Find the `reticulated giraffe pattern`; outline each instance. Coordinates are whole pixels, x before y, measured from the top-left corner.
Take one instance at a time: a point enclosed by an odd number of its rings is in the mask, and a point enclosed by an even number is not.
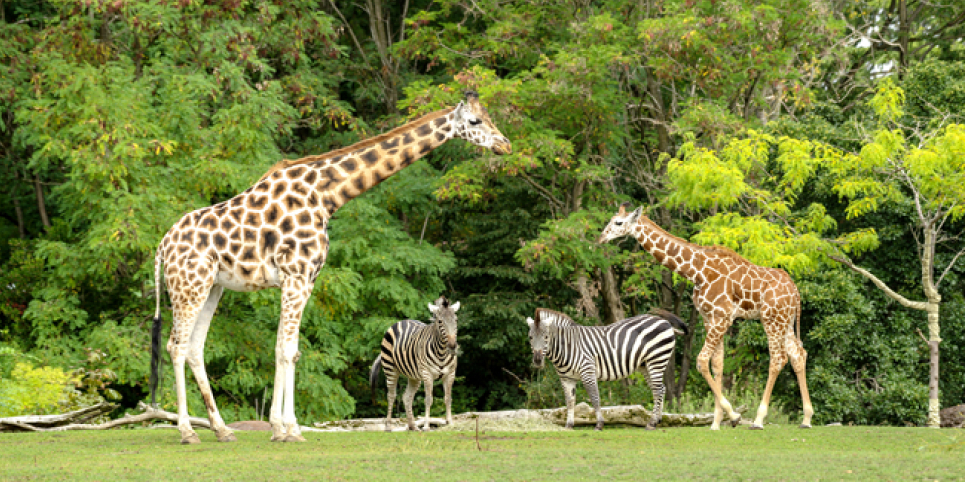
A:
[[[642,213],[642,207],[628,214],[623,204],[601,234],[600,243],[627,235],[633,236],[659,263],[694,283],[693,300],[704,321],[706,332],[705,342],[697,358],[698,369],[710,385],[715,397],[715,416],[711,429],[718,430],[725,411],[735,427],[741,417],[722,394],[723,336],[736,318],[760,319],[767,337],[770,359],[768,379],[752,429],[762,429],[774,383],[781,370],[789,359],[798,380],[803,403],[804,418],[801,427],[809,428],[813,410],[809,397],[806,380],[806,353],[800,339],[801,298],[795,283],[785,271],[756,265],[727,248],[717,246],[707,247],[691,243],[668,233]]]
[[[156,253],[155,272],[158,300],[152,339],[152,404],[157,381],[158,343],[160,328],[160,285],[161,265],[172,305],[174,321],[167,347],[174,366],[178,404],[178,426],[184,443],[200,442],[188,419],[184,370],[185,362],[191,367],[203,397],[211,424],[220,442],[236,439],[218,412],[203,364],[203,349],[210,322],[225,288],[241,292],[281,287],[282,297],[280,322],[276,342],[276,368],[270,417],[274,441],[303,441],[294,413],[294,374],[302,312],[328,252],[327,224],[337,209],[452,138],[461,138],[499,154],[510,153],[511,145],[492,122],[475,93],[469,92],[458,106],[434,112],[387,133],[326,154],[279,162],[249,189],[227,201],[186,214],[165,234]]]

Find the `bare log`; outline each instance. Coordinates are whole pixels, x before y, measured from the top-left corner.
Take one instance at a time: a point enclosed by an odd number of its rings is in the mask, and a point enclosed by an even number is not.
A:
[[[32,431],[39,432],[77,430],[101,430],[113,428],[118,426],[156,420],[160,420],[177,423],[177,414],[161,410],[155,410],[142,402],[137,405],[143,413],[132,415],[128,414],[124,417],[100,424],[87,424],[81,423],[107,413],[114,409],[115,405],[105,402],[96,405],[64,414],[39,416],[25,416],[5,418],[0,419],[0,432],[9,432]],[[209,420],[190,416],[189,420],[193,427],[210,428]]]

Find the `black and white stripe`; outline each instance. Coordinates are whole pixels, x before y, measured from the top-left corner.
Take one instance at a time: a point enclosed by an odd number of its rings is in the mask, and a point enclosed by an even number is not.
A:
[[[432,393],[433,381],[442,377],[443,381],[447,423],[452,424],[451,403],[451,390],[455,377],[457,362],[457,336],[456,312],[459,308],[459,302],[450,305],[446,297],[440,297],[435,304],[428,304],[433,316],[430,325],[414,320],[403,320],[392,325],[383,337],[380,354],[373,363],[370,373],[370,386],[374,391],[380,368],[386,373],[388,396],[387,431],[396,398],[396,384],[403,375],[408,381],[403,397],[409,430],[419,430],[414,421],[412,403],[421,383],[425,383],[426,429],[433,399]]]
[[[666,367],[673,357],[676,333],[686,333],[687,327],[681,320],[667,311],[660,316],[648,314],[628,318],[607,326],[581,326],[564,314],[539,307],[536,311],[535,319],[527,318],[534,365],[542,368],[544,358],[548,359],[556,368],[563,386],[567,407],[567,428],[573,427],[576,383],[581,380],[589,395],[597,416],[596,430],[601,430],[604,422],[601,412],[597,380],[617,380],[625,378],[635,371],[640,371],[644,374],[653,393],[654,407],[647,429],[653,429],[660,421],[665,392],[663,377]]]

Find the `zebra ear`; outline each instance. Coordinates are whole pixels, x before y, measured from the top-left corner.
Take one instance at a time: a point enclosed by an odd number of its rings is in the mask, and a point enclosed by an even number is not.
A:
[[[527,324],[531,327],[534,325],[534,321],[531,317],[527,317],[526,320]]]
[[[549,328],[554,326],[555,318],[553,317],[546,317],[541,320],[541,324],[545,327]]]
[[[428,302],[428,307],[431,313],[435,314],[436,312],[439,308],[430,302],[429,304]]]
[[[457,302],[451,305],[451,309],[453,313],[457,312],[460,307],[460,302]]]

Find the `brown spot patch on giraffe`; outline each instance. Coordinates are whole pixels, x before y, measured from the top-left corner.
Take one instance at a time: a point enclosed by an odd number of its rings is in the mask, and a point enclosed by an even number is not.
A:
[[[214,210],[215,216],[219,218],[223,217],[223,216],[227,209],[227,207],[226,203],[220,203],[215,206],[214,205]]]
[[[318,175],[316,171],[314,170],[310,170],[306,176],[304,180],[307,184],[311,185],[315,183],[316,180]]]
[[[180,242],[190,244],[194,243],[193,242],[194,230],[188,230],[181,232],[180,238]]]
[[[179,245],[177,251],[179,254],[183,254],[190,249],[190,247],[186,245]]]
[[[246,246],[243,251],[240,258],[242,262],[252,262],[257,259],[256,252],[256,246]]]
[[[670,244],[670,245],[667,249],[667,254],[670,256],[677,256],[680,252],[680,246],[676,244]]]
[[[445,134],[441,132],[437,132],[435,135],[435,140],[440,143],[445,141],[446,140],[446,136]]]
[[[254,226],[256,227],[262,225],[262,218],[260,213],[256,212],[249,212],[245,219],[245,226]]]
[[[394,138],[381,142],[379,145],[380,149],[387,150],[397,147],[399,144],[399,138]]]
[[[319,200],[317,195],[315,192],[311,192],[308,198],[308,206],[311,207],[317,207],[319,203]]]
[[[239,266],[238,269],[240,276],[244,279],[251,279],[251,274],[254,270],[254,268],[249,269],[243,266]]]
[[[364,180],[362,175],[359,175],[353,179],[353,184],[356,189],[360,192],[364,191],[365,187]]]
[[[221,254],[221,259],[223,260],[225,265],[229,267],[233,267],[234,263],[234,257],[230,254],[226,252]]]
[[[418,136],[425,137],[431,134],[433,131],[432,127],[428,124],[424,124],[415,129],[415,132]]]
[[[387,152],[387,154],[391,156],[396,156],[399,151],[399,149],[393,149]]]
[[[241,224],[244,213],[244,210],[241,208],[235,208],[230,211],[229,212],[229,216],[235,220],[235,222]]]
[[[271,183],[264,181],[257,183],[254,190],[257,192],[267,192],[270,188],[270,184]]]
[[[712,284],[720,278],[720,273],[715,270],[712,269],[708,270],[704,270],[705,277],[708,284]]]
[[[315,236],[315,232],[311,230],[307,229],[300,229],[295,232],[295,236],[298,238],[304,239],[311,238]]]
[[[245,227],[243,230],[243,234],[244,238],[243,239],[246,244],[250,244],[256,242],[257,238],[257,234],[255,230]]]
[[[261,231],[260,244],[260,251],[263,257],[272,252],[280,240],[278,235],[275,231],[268,229],[264,229]]]
[[[338,208],[338,204],[333,200],[327,197],[326,197],[323,202],[324,206],[330,213],[333,212]]]
[[[411,150],[407,149],[402,153],[401,157],[401,161],[404,165],[408,165],[412,163],[415,159],[415,155],[413,154]]]
[[[385,167],[390,173],[396,171],[396,164],[391,160],[393,159],[386,159],[385,163]]]
[[[227,243],[227,239],[222,233],[218,232],[213,235],[212,239],[213,243],[218,250],[223,250]]]
[[[299,250],[303,257],[311,259],[313,252],[317,247],[317,244],[314,240],[309,242],[305,242],[300,245]]]
[[[343,161],[340,165],[345,171],[350,173],[355,171],[358,167],[356,161],[350,158]]]
[[[278,182],[272,190],[272,197],[279,198],[287,189],[287,184],[283,182]]]
[[[236,196],[230,200],[229,205],[231,208],[239,206],[243,203],[243,200],[241,196]]]
[[[282,177],[280,172],[275,172],[271,174],[271,178],[276,180]]]
[[[307,185],[301,182],[294,182],[291,187],[292,191],[302,196],[308,195],[309,191]]]
[[[304,207],[304,202],[297,197],[292,195],[285,196],[284,202],[286,203],[288,210],[292,210],[298,208]]]
[[[297,220],[298,224],[303,226],[310,225],[311,223],[311,215],[307,212],[302,212],[297,216]]]
[[[427,140],[424,140],[419,143],[419,155],[423,155],[427,153],[433,149],[431,142]]]
[[[229,237],[232,241],[236,241],[240,240],[240,237],[241,229],[235,229],[229,233]]]
[[[201,227],[207,229],[217,229],[218,225],[217,218],[210,214],[205,216],[202,220],[200,224]]]
[[[280,223],[279,227],[283,234],[289,234],[293,231],[294,227],[294,223],[292,221],[291,217],[285,217],[283,221]]]
[[[293,179],[301,176],[305,171],[304,167],[298,166],[300,167],[294,167],[287,170],[286,174],[288,178]]]
[[[318,230],[324,230],[325,226],[325,219],[320,213],[316,213],[313,215],[314,219],[313,227]],[[322,233],[326,236],[327,236],[327,233]]]
[[[269,196],[255,196],[253,195],[248,197],[248,207],[252,209],[256,209],[260,210],[265,206],[269,199]]]
[[[437,127],[438,127],[442,126],[448,122],[448,118],[444,116],[437,118],[431,124]]]
[[[199,248],[207,248],[209,244],[209,235],[203,232],[199,232],[196,246]]]
[[[411,135],[411,133],[406,133],[402,138],[402,142],[403,146],[411,144],[416,140],[414,136]]]
[[[377,162],[379,158],[379,154],[376,149],[371,149],[359,155],[359,158],[364,162],[365,162],[367,166],[371,166]]]
[[[671,257],[667,257],[664,262],[663,264],[669,269],[675,272],[678,266],[676,259]]]
[[[748,299],[743,299],[740,304],[740,308],[745,311],[750,311],[754,309],[755,305],[755,304],[752,300]]]
[[[272,203],[264,215],[265,223],[273,226],[281,214],[281,210],[277,203]]]

